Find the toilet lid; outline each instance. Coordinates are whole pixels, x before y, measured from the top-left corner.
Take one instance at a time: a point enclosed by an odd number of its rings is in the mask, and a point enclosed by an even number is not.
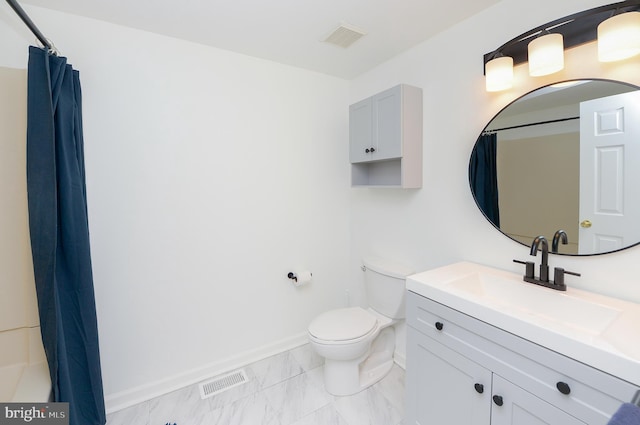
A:
[[[319,339],[330,341],[342,341],[356,339],[367,334],[375,327],[377,320],[374,316],[365,310],[359,307],[352,307],[333,310],[320,314],[309,326],[309,333]]]

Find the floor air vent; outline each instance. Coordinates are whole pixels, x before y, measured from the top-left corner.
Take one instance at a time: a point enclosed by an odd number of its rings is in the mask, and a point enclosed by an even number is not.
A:
[[[201,398],[205,399],[248,382],[248,378],[245,371],[241,369],[199,384]]]

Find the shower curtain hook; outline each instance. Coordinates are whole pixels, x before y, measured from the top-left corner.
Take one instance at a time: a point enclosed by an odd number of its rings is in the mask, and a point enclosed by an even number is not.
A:
[[[48,46],[44,45],[39,39],[36,39],[36,44],[41,48],[47,51],[47,53],[56,56],[60,56],[60,54],[57,48],[51,40],[47,38],[46,40],[48,44]]]
[[[50,47],[48,50],[49,53],[54,55],[55,56],[59,57],[60,56],[60,52],[59,51],[55,45],[51,40],[47,39],[48,44],[49,42]]]

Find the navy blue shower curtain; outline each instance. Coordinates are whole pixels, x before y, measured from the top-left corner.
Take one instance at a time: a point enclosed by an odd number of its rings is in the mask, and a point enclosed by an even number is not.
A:
[[[88,229],[79,73],[68,64],[66,58],[54,56],[39,48],[30,47],[28,70],[27,180],[30,235],[42,337],[51,376],[54,402],[69,402],[70,425],[102,425],[106,423],[99,352],[98,335]]]
[[[497,135],[494,133],[479,136],[472,154],[469,166],[469,175],[471,187],[478,205],[488,219],[498,228],[500,227],[500,219],[498,199],[497,168]]]

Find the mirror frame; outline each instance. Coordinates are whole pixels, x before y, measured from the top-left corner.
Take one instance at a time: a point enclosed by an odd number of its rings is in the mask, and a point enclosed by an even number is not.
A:
[[[483,209],[480,205],[471,184],[471,160],[479,139],[489,128],[492,122],[505,110],[518,101],[536,91],[556,84],[566,83],[574,81],[582,81],[586,80],[595,81],[602,81],[625,85],[640,91],[640,87],[632,83],[605,78],[576,78],[550,83],[533,89],[523,94],[510,102],[496,113],[483,128],[472,147],[469,157],[468,173],[469,187],[476,205],[486,220],[503,235],[523,246],[530,247],[530,246],[521,241],[515,239],[505,233],[488,217]],[[585,257],[609,254],[618,252],[640,245],[640,240],[632,244],[616,250],[586,254],[563,253],[549,252],[549,254],[578,257]]]

